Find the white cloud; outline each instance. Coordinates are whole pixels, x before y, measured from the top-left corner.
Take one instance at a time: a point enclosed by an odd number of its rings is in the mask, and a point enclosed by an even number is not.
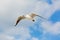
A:
[[[44,30],[44,33],[48,32],[54,34],[60,34],[60,29],[59,31],[60,27],[60,24],[59,26],[60,22],[56,22],[54,25],[51,21],[46,21],[41,23]],[[50,8],[48,8],[49,6],[47,8],[48,9],[47,11],[44,15],[46,14],[48,15],[44,16],[48,18],[52,16],[55,11],[60,9],[60,4],[59,6],[60,2],[59,0],[52,0],[53,4],[51,6],[50,4]],[[43,10],[43,12],[44,12],[44,11]]]
[[[0,39],[2,40],[6,39],[5,40],[26,40],[31,38],[31,37],[30,33],[29,28],[25,27],[5,27],[7,28],[3,29],[4,30],[3,34],[0,34]],[[18,38],[16,39],[16,35],[18,35]]]
[[[7,34],[14,37],[15,35],[19,35],[21,36],[17,39],[22,40],[26,40],[30,38],[31,38],[31,36],[29,32],[29,28],[25,27],[14,27],[6,29],[5,30],[4,34]]]
[[[0,34],[0,40],[14,40],[14,37],[4,34]]]
[[[56,22],[52,27],[51,29],[50,29],[53,34],[60,34],[60,22]]]
[[[46,18],[48,18],[52,15],[53,9],[52,5],[49,5],[48,3],[41,1],[37,2],[37,3],[33,12],[34,12]],[[47,15],[46,16],[46,14],[47,14]]]
[[[30,0],[1,0],[3,1],[0,0],[0,29],[1,27],[3,31],[3,35],[0,35],[3,37],[0,37],[1,39],[2,40],[13,40],[17,39],[13,36],[18,35],[22,36],[17,40],[26,40],[30,38],[31,38],[31,36],[28,29],[30,28],[23,26],[25,27],[20,27],[22,26],[18,27],[15,28],[14,26],[15,22],[15,20],[17,17],[17,16],[28,13],[33,10],[34,6],[37,1],[38,0],[32,0],[34,1]],[[5,36],[5,34],[6,34],[6,35]]]
[[[49,18],[57,8],[60,7],[58,3],[50,5],[45,2],[42,2],[42,1],[36,2],[36,0],[34,0],[32,1],[32,0],[26,0],[26,1],[25,0],[22,0],[22,2],[21,2],[21,0],[12,1],[12,0],[6,0],[6,1],[2,0],[2,1],[0,0],[0,3],[1,3],[0,8],[2,8],[0,9],[1,12],[0,12],[0,19],[1,19],[0,24],[4,31],[4,34],[5,36],[2,35],[1,34],[2,38],[0,37],[2,40],[6,39],[6,40],[14,40],[15,38],[14,38],[14,35],[20,35],[21,36],[20,39],[17,40],[25,40],[32,37],[31,36],[30,33],[29,33],[30,31],[29,31],[29,27],[22,27],[22,26],[19,27],[19,26],[15,28],[13,25],[13,23],[15,23],[15,21],[14,21],[17,18],[17,16],[28,13],[32,11],[32,12],[36,12],[38,14],[46,18]],[[44,31],[46,31],[46,32],[50,32],[54,34],[55,33],[55,34],[59,34],[59,26],[58,25],[60,24],[60,23],[57,22],[56,24],[52,25],[51,22],[44,22],[42,24]],[[38,40],[38,38],[32,38],[32,40]],[[54,27],[56,30],[54,30]],[[58,26],[57,28],[56,26]],[[7,34],[6,36],[5,34]],[[21,3],[23,3],[21,4]],[[55,7],[55,6],[57,6]],[[48,14],[46,15],[46,14]],[[47,25],[47,24],[49,24]],[[53,29],[51,30],[51,29]],[[3,39],[3,38],[5,38]],[[37,4],[36,3],[37,3]],[[36,5],[35,5],[36,4]],[[57,4],[58,4],[58,5]],[[32,10],[33,10],[33,11]],[[12,25],[11,25],[12,24]],[[53,26],[53,27],[52,27]],[[52,30],[53,30],[53,31]],[[12,37],[13,36],[13,37]]]
[[[59,6],[60,2],[59,0],[56,0],[56,2],[52,0],[52,2],[55,2],[50,5],[46,2],[41,1],[37,2],[37,3],[33,12],[34,12],[48,19],[53,15],[56,10],[60,9],[60,4]]]
[[[60,34],[60,22],[56,22],[55,24],[49,23],[51,22],[46,23],[48,22],[43,22],[42,25],[42,27],[44,31],[45,34],[45,32],[47,33],[56,34],[54,35],[58,34],[56,35]]]
[[[32,37],[32,39],[30,40],[40,40],[38,38]]]
[[[1,10],[0,14],[0,18],[2,22],[7,23],[9,18],[10,23],[13,19],[14,21],[17,17],[17,16],[28,13],[33,10],[34,5],[36,2],[36,0],[31,1],[33,0],[22,0],[22,2],[21,4],[21,0],[4,0],[2,1],[0,0],[1,4],[0,5],[0,12]],[[12,20],[11,21],[11,19],[12,19]]]

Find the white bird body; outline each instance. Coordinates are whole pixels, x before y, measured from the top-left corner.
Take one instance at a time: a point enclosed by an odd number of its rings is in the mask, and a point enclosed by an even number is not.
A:
[[[33,19],[30,15],[26,15],[25,18],[30,20],[34,20]]]
[[[15,27],[19,22],[20,21],[23,19],[28,19],[33,21],[34,22],[36,20],[32,19],[36,16],[40,17],[41,18],[46,19],[36,14],[32,13],[33,14],[30,14],[19,16],[16,22]]]

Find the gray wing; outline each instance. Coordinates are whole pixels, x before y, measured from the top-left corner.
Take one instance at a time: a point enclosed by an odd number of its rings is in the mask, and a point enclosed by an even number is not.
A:
[[[15,27],[19,22],[20,21],[26,17],[22,16],[19,16],[16,22]]]
[[[37,16],[46,20],[47,20],[47,19],[39,15],[33,13],[30,15],[33,19],[36,15]]]
[[[33,13],[29,16],[31,16],[33,18],[37,15]]]

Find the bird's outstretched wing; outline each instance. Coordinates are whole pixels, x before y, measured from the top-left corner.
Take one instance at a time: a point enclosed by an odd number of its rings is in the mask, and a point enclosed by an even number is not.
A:
[[[20,21],[26,17],[22,16],[19,16],[16,22],[15,27],[19,22]]]
[[[47,20],[49,20],[39,15],[35,15],[43,19]]]
[[[47,20],[47,19],[39,15],[33,13],[30,15],[33,19],[36,15],[37,16],[43,19]]]
[[[29,15],[32,17],[33,18],[37,15],[33,13]]]

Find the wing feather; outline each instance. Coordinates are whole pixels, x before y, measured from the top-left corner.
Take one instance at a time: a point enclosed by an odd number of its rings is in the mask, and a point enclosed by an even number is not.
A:
[[[37,15],[33,13],[29,16],[31,16],[33,18]]]
[[[26,17],[22,16],[19,16],[16,22],[15,27],[19,22],[20,21]]]
[[[47,20],[47,19],[39,15],[33,13],[30,15],[33,19],[36,15],[37,16],[46,20]]]

